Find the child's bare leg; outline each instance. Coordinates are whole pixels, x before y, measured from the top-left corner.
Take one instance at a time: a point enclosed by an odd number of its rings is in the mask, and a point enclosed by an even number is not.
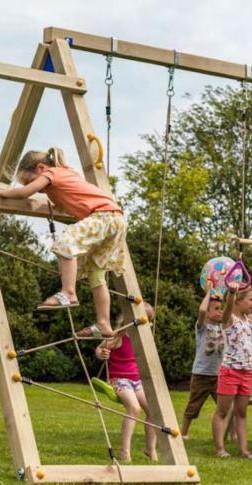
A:
[[[224,442],[225,428],[226,422],[226,418],[231,407],[232,403],[235,397],[231,395],[218,395],[217,402],[217,407],[215,413],[213,417],[212,425],[213,435],[217,455],[222,456],[226,453]]]
[[[66,293],[69,297],[71,302],[72,299],[73,300],[75,301],[77,299],[76,292],[77,266],[77,258],[67,259],[60,256],[59,259],[59,264],[62,286],[62,292]]]
[[[66,294],[71,302],[77,301],[76,289],[77,269],[77,259],[75,258],[70,259],[62,257],[63,256],[58,256],[58,263],[59,267],[62,286],[61,291]],[[45,302],[52,305],[58,303],[58,302],[53,296],[46,299]]]
[[[193,420],[184,416],[183,418],[181,434],[185,439],[187,438],[188,440],[188,432],[192,421]]]
[[[246,396],[237,395],[234,402],[234,413],[236,421],[236,428],[239,445],[241,454],[245,456],[251,455],[248,449],[247,437],[246,420],[246,415],[249,398],[250,397]]]
[[[120,454],[122,460],[131,461],[131,443],[132,437],[136,423],[134,420],[125,417],[123,420],[122,425],[121,449]],[[137,417],[140,413],[141,409],[134,391],[129,389],[123,389],[117,392],[122,402],[126,409],[126,413],[133,417]]]
[[[156,445],[157,439],[155,430],[152,426],[145,425],[145,426],[146,448],[145,453],[147,456],[151,458],[151,460],[156,461],[158,460],[156,449]],[[140,390],[135,392],[139,403],[141,407],[144,411],[146,415],[146,420],[150,422],[152,421],[148,405],[145,394],[143,388]]]
[[[97,325],[99,329],[103,335],[109,335],[113,332],[110,323],[110,294],[106,284],[103,284],[96,287],[92,288],[92,292],[96,310],[96,319]]]

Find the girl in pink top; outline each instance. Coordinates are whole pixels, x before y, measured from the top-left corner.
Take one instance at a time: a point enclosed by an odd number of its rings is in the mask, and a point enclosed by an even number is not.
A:
[[[98,332],[105,336],[112,336],[110,321],[110,297],[106,283],[105,276],[105,271],[113,271],[117,276],[124,272],[124,249],[126,233],[126,225],[122,216],[122,210],[111,197],[94,185],[87,182],[66,163],[63,151],[56,148],[52,148],[45,152],[29,151],[21,161],[18,168],[17,178],[25,186],[20,188],[13,188],[0,192],[1,197],[18,199],[27,198],[37,192],[44,192],[55,205],[76,219],[76,223],[68,226],[60,237],[54,243],[52,249],[58,256],[62,287],[60,291],[43,302],[37,309],[50,309],[77,306],[78,302],[76,294],[77,264],[77,256],[81,256],[81,274],[88,277],[94,298],[97,316],[97,325],[83,329],[78,333],[86,337]]]
[[[137,417],[141,411],[141,409],[145,412],[147,421],[151,422],[151,418],[140,375],[136,359],[129,336],[125,333],[121,333],[121,335],[116,337],[111,341],[102,342],[96,349],[96,357],[102,360],[108,360],[108,368],[109,380],[126,409],[126,413],[133,417]],[[131,460],[131,442],[136,422],[130,418],[124,417],[122,425],[122,440],[120,453],[121,459],[130,462]],[[144,452],[152,461],[157,461],[156,444],[156,434],[154,429],[146,424],[145,428],[146,444],[146,448]],[[152,316],[154,311],[150,305],[145,304],[146,312],[150,318],[148,311],[148,307],[152,309]]]

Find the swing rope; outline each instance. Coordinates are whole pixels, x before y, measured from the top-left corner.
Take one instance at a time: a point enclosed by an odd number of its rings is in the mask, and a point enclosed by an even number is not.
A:
[[[113,56],[112,54],[114,50],[115,44],[115,40],[112,36],[111,41],[111,53],[107,54],[106,59],[107,64],[106,71],[105,83],[107,87],[107,100],[105,110],[106,114],[107,126],[107,174],[109,178],[110,170],[110,144],[111,124],[112,120],[111,116],[112,112],[111,95],[111,88],[113,84],[112,65]]]
[[[242,130],[241,128],[242,136],[242,169],[241,192],[241,238],[245,238],[246,228],[246,187],[247,165],[247,122],[248,100],[248,88],[246,79],[247,75],[246,78],[241,82],[243,107],[242,112]],[[246,73],[247,71],[247,64],[246,66]],[[241,254],[242,252],[240,247]]]
[[[172,99],[175,93],[174,88],[174,77],[175,69],[172,65],[168,70],[169,74],[168,83],[168,87],[166,93],[168,100],[166,118],[165,132],[164,143],[164,166],[162,186],[161,199],[161,207],[160,224],[158,246],[158,251],[156,271],[155,296],[154,309],[153,332],[153,336],[155,336],[156,326],[159,286],[161,255],[163,234],[164,214],[165,209],[166,183],[168,171],[168,149],[170,141],[171,127],[171,119]],[[176,65],[176,52],[174,52],[174,65]]]

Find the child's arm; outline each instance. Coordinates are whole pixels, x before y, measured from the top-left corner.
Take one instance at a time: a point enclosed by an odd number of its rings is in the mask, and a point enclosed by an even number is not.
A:
[[[237,283],[233,282],[229,285],[230,287],[227,296],[226,303],[223,314],[222,321],[223,327],[226,328],[232,325],[232,315],[237,291],[238,291],[239,286]]]
[[[22,187],[6,189],[7,190],[0,190],[0,197],[6,198],[21,199],[25,199],[40,191],[47,186],[50,182],[48,178],[42,175],[40,176],[30,183]]]
[[[202,326],[205,323],[206,315],[208,308],[210,300],[210,294],[212,286],[212,284],[210,281],[207,286],[207,292],[201,303],[198,311],[198,315],[197,324],[198,328]]]

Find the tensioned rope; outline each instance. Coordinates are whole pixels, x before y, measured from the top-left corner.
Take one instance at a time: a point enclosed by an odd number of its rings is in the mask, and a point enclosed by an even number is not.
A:
[[[110,167],[110,143],[111,121],[111,86],[113,85],[113,81],[111,65],[112,61],[113,58],[111,54],[108,54],[106,58],[107,65],[105,83],[107,87],[107,99],[106,106],[105,111],[106,109],[107,130],[107,173],[109,177]]]
[[[247,164],[247,127],[248,105],[248,88],[246,78],[247,80],[247,64],[246,67],[246,75],[245,79],[241,82],[242,92],[242,131],[242,169],[241,192],[241,239],[246,237],[245,231],[246,231],[246,188]]]
[[[54,393],[88,405],[95,408],[99,407],[105,411],[118,416],[122,417],[126,417],[138,423],[144,424],[149,426],[166,434],[169,434],[174,437],[177,437],[179,433],[177,430],[164,426],[158,425],[152,422],[147,421],[127,414],[117,410],[104,405],[99,402],[97,403],[65,392],[54,388],[50,386],[45,385],[32,380],[32,379],[16,374],[13,375],[13,380],[18,382],[20,381],[26,384],[33,385],[37,387],[41,388]]]
[[[124,483],[120,464],[114,454],[107,428],[102,412],[104,410],[116,415],[129,418],[137,422],[150,426],[174,437],[176,437],[179,433],[178,431],[169,427],[155,424],[140,418],[136,418],[130,415],[102,405],[98,398],[92,382],[90,376],[86,363],[80,349],[78,341],[84,339],[77,336],[76,333],[70,307],[67,311],[71,329],[72,337],[46,345],[16,352],[14,351],[9,351],[7,355],[9,358],[13,358],[27,354],[25,353],[33,352],[37,350],[61,343],[74,342],[76,350],[82,366],[84,373],[89,385],[94,398],[94,402],[70,394],[36,382],[29,378],[20,376],[19,374],[14,374],[12,377],[15,382],[22,382],[26,384],[32,384],[43,389],[53,392],[62,396],[70,398],[89,405],[97,409],[108,448],[109,455],[112,462],[117,468],[120,483]],[[125,325],[126,328],[131,325],[139,325],[147,322],[135,320],[129,324]],[[121,327],[118,332],[122,330]]]
[[[0,249],[0,255],[1,255],[13,258],[37,267],[47,272],[53,274],[51,275],[59,276],[59,271],[55,270],[54,270],[43,265],[44,264],[37,263],[27,258],[22,257],[15,254],[9,251],[4,250]],[[138,296],[128,295],[130,294],[124,294],[120,292],[110,289],[109,290],[110,293],[118,296],[123,298],[132,303],[139,304],[142,302],[142,298]],[[81,281],[83,280],[79,280],[77,281]]]
[[[159,284],[160,270],[161,256],[163,233],[164,217],[165,205],[166,187],[166,183],[168,171],[168,149],[170,141],[171,127],[171,117],[172,99],[175,93],[174,88],[174,76],[175,70],[174,66],[170,66],[168,70],[169,74],[168,83],[168,87],[166,93],[168,100],[166,116],[166,120],[164,142],[164,166],[162,187],[161,198],[161,205],[160,224],[158,246],[158,252],[156,272],[155,294],[154,309],[153,332],[153,336],[155,336],[157,316],[158,295],[159,291]],[[177,54],[174,51],[174,65],[176,65],[176,58]]]

